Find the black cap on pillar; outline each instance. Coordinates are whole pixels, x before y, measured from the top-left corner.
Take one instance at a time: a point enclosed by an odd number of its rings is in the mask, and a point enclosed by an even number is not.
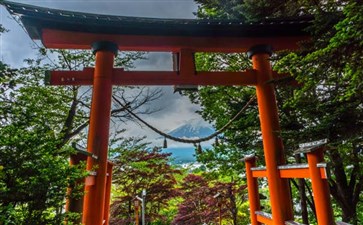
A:
[[[270,55],[271,56],[273,52],[272,47],[269,45],[262,44],[260,45],[256,45],[252,47],[251,47],[247,53],[248,57],[251,59],[253,55],[258,54],[265,53]]]
[[[93,54],[96,54],[97,51],[108,51],[114,53],[115,56],[117,56],[118,52],[118,45],[116,43],[107,41],[100,41],[92,43],[92,50]]]

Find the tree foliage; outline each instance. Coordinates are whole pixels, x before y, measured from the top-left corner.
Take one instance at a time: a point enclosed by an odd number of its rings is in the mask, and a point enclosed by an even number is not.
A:
[[[304,5],[314,3],[314,1],[307,1],[303,4],[301,4],[305,1],[281,0],[274,0],[276,1],[266,0],[257,1],[251,0],[245,0],[241,1],[237,0],[195,0],[196,3],[200,4],[200,5],[196,14],[199,18],[211,18],[230,19],[234,19],[247,22],[256,21],[260,21],[267,18],[276,17],[286,17],[300,15],[306,13]]]
[[[362,81],[363,77],[362,72],[362,7],[361,1],[236,1],[200,0],[201,5],[197,14],[202,17],[237,18],[247,21],[252,21],[283,17],[309,15],[314,15],[313,25],[307,30],[311,33],[311,41],[303,43],[302,49],[296,53],[284,52],[276,53],[271,59],[275,70],[282,72],[288,72],[303,85],[297,88],[278,85],[276,90],[283,137],[287,154],[291,154],[298,144],[328,137],[330,149],[326,154],[332,166],[332,176],[329,180],[331,192],[337,204],[341,210],[336,211],[337,217],[342,217],[343,221],[358,224],[357,210],[362,204],[361,194],[363,178],[362,173]],[[205,162],[211,159],[215,163],[219,163],[214,159],[220,159],[220,163],[235,162],[243,155],[251,151],[261,152],[258,124],[256,110],[254,114],[246,114],[233,124],[237,125],[235,131],[231,126],[232,132],[224,133],[230,149],[224,151],[223,146],[212,149],[197,157]],[[203,87],[198,94],[193,94],[191,98],[202,105],[201,115],[210,121],[214,121],[217,128],[226,123],[238,104],[242,107],[247,98],[248,89],[232,87]],[[228,68],[230,64],[236,69],[236,60],[214,60],[207,56],[198,61],[199,67],[217,71],[216,67]],[[248,68],[245,63],[239,62],[241,70]],[[227,59],[227,56],[218,55],[215,59],[220,58]],[[228,4],[232,4],[228,9],[224,9]],[[231,152],[236,151],[237,155]]]
[[[67,158],[72,152],[70,148],[61,144],[63,140],[61,136],[62,122],[67,114],[68,102],[62,99],[62,91],[55,95],[54,90],[45,88],[41,83],[42,70],[36,65],[30,68],[12,69],[1,63],[1,95],[0,110],[1,114],[0,145],[1,154],[0,163],[2,170],[1,182],[2,186],[0,197],[1,223],[8,224],[60,224],[64,219],[63,205],[66,197],[66,187],[85,175],[82,169],[75,167],[69,167]]]
[[[61,224],[68,215],[63,209],[67,196],[67,187],[71,186],[78,190],[82,190],[78,180],[86,175],[84,164],[77,166],[69,167],[69,155],[74,153],[69,142],[85,143],[90,105],[90,87],[73,86],[65,87],[49,87],[44,84],[44,75],[47,70],[80,70],[94,65],[94,58],[90,51],[73,51],[40,49],[38,59],[25,61],[29,64],[23,68],[12,69],[7,65],[0,63],[0,149],[1,153],[0,162],[0,224]],[[142,107],[160,96],[161,92],[157,89],[151,90],[140,88],[118,88],[114,89],[114,99],[119,101],[112,106],[113,123],[116,131],[122,131],[116,123],[125,122],[129,115],[124,109],[124,105],[128,105],[130,109],[137,113],[149,113],[153,111]],[[115,62],[115,66],[131,67],[134,59],[141,58],[141,54],[134,54],[124,53]]]
[[[245,185],[238,185],[234,182],[223,182],[210,180],[202,176],[194,174],[188,174],[183,180],[179,189],[180,195],[183,200],[178,208],[178,212],[173,221],[172,224],[179,224],[181,225],[186,224],[190,225],[203,224],[217,224],[220,215],[222,220],[228,223],[236,225],[238,224],[242,224],[243,217],[238,216],[238,212],[241,208],[241,204],[245,198],[244,193]]]
[[[300,82],[304,84],[301,88],[295,90],[293,96],[282,104],[283,109],[295,115],[295,120],[301,128],[286,136],[290,137],[298,132],[299,136],[294,140],[325,138],[330,139],[330,150],[326,153],[332,165],[332,177],[329,181],[331,193],[342,210],[342,217],[344,221],[349,221],[354,224],[358,224],[357,211],[358,204],[362,204],[361,193],[363,186],[362,162],[363,156],[362,136],[363,110],[361,101],[362,97],[363,67],[359,62],[363,61],[361,54],[363,47],[362,36],[363,38],[362,13],[363,7],[350,0],[344,7],[343,14],[337,22],[323,27],[321,19],[325,17],[319,14],[315,30],[319,36],[313,36],[313,43],[301,52],[291,53],[284,57],[277,63],[276,68],[291,73]]]
[[[170,219],[161,215],[161,211],[168,207],[169,200],[178,195],[175,189],[176,181],[174,175],[181,172],[168,164],[170,155],[169,153],[163,153],[157,148],[150,150],[143,150],[145,146],[136,146],[130,148],[120,147],[113,149],[114,155],[113,159],[115,163],[113,179],[114,183],[114,200],[111,206],[111,217],[110,224],[132,224],[135,217],[134,206],[135,196],[141,197],[141,193],[143,189],[147,191],[146,200],[146,221],[155,223],[166,224]]]

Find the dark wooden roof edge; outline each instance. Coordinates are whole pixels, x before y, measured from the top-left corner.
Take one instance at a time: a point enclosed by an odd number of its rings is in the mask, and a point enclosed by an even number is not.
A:
[[[311,24],[312,16],[307,16],[291,18],[282,18],[266,19],[260,22],[247,23],[242,21],[234,20],[194,19],[166,19],[158,18],[136,17],[105,15],[77,12],[54,9],[6,1],[1,2],[12,15],[19,15],[31,38],[36,39],[41,39],[41,30],[45,28],[73,31],[110,34],[149,35],[184,36],[224,36],[239,37],[243,36],[250,37],[281,36],[295,36],[306,35],[305,28]]]

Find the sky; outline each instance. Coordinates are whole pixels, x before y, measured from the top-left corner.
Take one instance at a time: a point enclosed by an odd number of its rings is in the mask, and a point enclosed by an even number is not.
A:
[[[181,18],[186,19],[195,18],[193,12],[197,12],[197,5],[191,0],[106,0],[102,1],[84,0],[39,0],[35,1],[13,0],[17,2],[45,7],[67,10],[101,14],[128,16],[163,18]],[[142,118],[149,122],[162,131],[169,131],[192,120],[203,120],[195,111],[201,108],[197,105],[190,103],[189,99],[176,93],[173,93],[173,88],[169,86],[167,87],[157,87],[162,89],[163,96],[152,104],[153,107],[162,109],[158,112]],[[36,55],[36,46],[23,29],[13,20],[4,7],[0,6],[0,23],[10,31],[0,36],[0,56],[2,61],[15,67],[19,67],[23,65],[23,60],[27,58],[34,58]],[[149,55],[147,60],[144,60],[135,62],[136,70],[171,70],[172,67],[171,54],[165,53],[154,53]],[[138,125],[134,123],[124,124],[127,129],[126,136],[147,136],[149,141],[157,140],[159,136],[147,128]],[[179,146],[175,143],[171,143],[171,146]],[[42,45],[39,41],[37,44]]]

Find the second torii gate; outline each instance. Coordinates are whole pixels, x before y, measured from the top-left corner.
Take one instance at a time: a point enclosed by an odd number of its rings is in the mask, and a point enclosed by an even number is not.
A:
[[[279,133],[280,129],[273,83],[269,81],[282,77],[271,70],[269,58],[273,51],[298,49],[298,41],[306,39],[308,35],[303,31],[310,23],[310,18],[298,18],[286,20],[269,20],[259,23],[246,24],[239,21],[159,19],[113,16],[89,14],[50,9],[14,3],[2,2],[11,14],[20,15],[21,20],[32,39],[40,39],[46,48],[67,49],[92,49],[96,57],[95,68],[84,68],[83,71],[51,71],[50,76],[50,85],[93,85],[92,100],[87,148],[89,153],[97,157],[87,157],[87,169],[91,171],[96,167],[94,175],[94,182],[86,183],[82,222],[87,225],[97,225],[108,224],[108,213],[110,192],[107,182],[108,165],[107,160],[112,89],[112,85],[248,85],[256,87],[266,166],[266,174],[268,182],[273,220],[268,223],[272,224],[281,225],[293,218],[292,204],[288,180],[283,178],[278,170],[278,166],[285,164],[284,149]],[[114,58],[118,51],[158,51],[171,52],[178,55],[176,71],[126,71],[113,67]],[[233,53],[248,52],[253,64],[253,69],[240,72],[221,72],[195,71],[194,54],[198,52],[212,52]],[[330,212],[327,212],[327,224],[333,221]],[[251,216],[252,224],[260,224],[256,217]],[[323,204],[330,205],[329,201]],[[332,208],[327,207],[328,211]]]

